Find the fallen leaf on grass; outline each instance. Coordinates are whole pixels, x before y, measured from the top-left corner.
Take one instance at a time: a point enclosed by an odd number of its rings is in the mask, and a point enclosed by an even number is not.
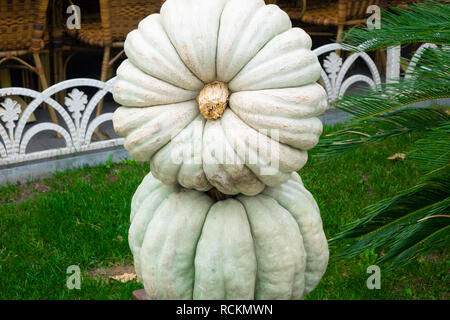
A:
[[[129,281],[133,281],[132,280],[136,279],[136,273],[124,273],[124,274],[112,276],[109,278],[125,283]]]
[[[395,153],[395,154],[387,158],[387,159],[391,160],[395,160],[399,159],[404,160],[405,158],[405,154],[403,153]]]
[[[34,185],[34,189],[37,191],[42,192],[46,192],[50,189],[49,188],[48,186],[37,183]]]
[[[97,279],[100,279],[108,283],[111,279],[122,282],[127,282],[136,279],[136,273],[133,265],[126,265],[118,264],[105,268],[101,268],[94,270],[88,272],[89,275]]]
[[[110,177],[109,180],[110,182],[114,182],[114,181],[118,180],[118,177],[114,176],[112,177]]]

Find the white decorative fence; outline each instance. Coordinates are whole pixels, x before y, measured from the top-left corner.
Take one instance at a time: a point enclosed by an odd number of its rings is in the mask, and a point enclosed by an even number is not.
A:
[[[314,50],[314,52],[319,58],[324,55],[326,55],[322,64],[323,69],[321,74],[321,78],[323,82],[328,95],[329,102],[332,102],[342,95],[353,85],[358,82],[364,82],[370,86],[373,87],[381,83],[380,73],[372,58],[366,53],[354,53],[344,60],[341,56],[336,53],[336,50],[342,49],[340,45],[336,43],[332,43],[320,47]],[[348,72],[358,58],[363,59],[367,66],[371,76],[368,76],[364,74],[358,74],[347,77]]]
[[[100,124],[112,120],[112,113],[104,113],[90,121],[91,117],[99,102],[106,94],[111,93],[114,78],[105,83],[91,79],[71,79],[56,84],[41,92],[23,88],[8,88],[0,89],[0,118],[4,124],[0,123],[0,166],[10,164],[54,157],[69,154],[102,149],[119,145],[123,143],[123,138],[92,142],[91,138],[94,131]],[[26,153],[28,144],[33,137],[39,133],[46,130],[54,131],[60,134],[65,141],[65,147],[29,153]],[[45,103],[53,108],[63,121],[63,125],[50,122],[41,122],[37,119],[37,123],[24,130],[28,119],[34,111]],[[7,96],[15,96],[28,97],[33,99],[22,113],[18,102]],[[66,108],[51,97],[65,89],[68,93],[64,100]],[[79,87],[93,87],[99,89],[88,102],[87,96]]]
[[[108,148],[123,144],[123,139],[117,138],[101,141],[92,141],[93,132],[101,124],[112,120],[112,113],[105,113],[92,119],[92,115],[98,103],[106,94],[110,93],[115,79],[112,79],[105,83],[91,79],[73,79],[58,83],[41,92],[23,88],[0,88],[0,170],[12,165],[16,166],[25,164],[33,160],[47,159],[71,154]],[[330,104],[337,98],[342,95],[353,85],[359,81],[373,87],[381,82],[380,72],[369,55],[365,53],[355,53],[344,59],[345,55],[338,56],[335,51],[341,48],[339,44],[328,44],[313,50],[322,59],[323,69],[321,77],[329,97]],[[58,132],[65,141],[65,146],[27,153],[27,147],[33,137],[39,133],[48,130]],[[26,126],[27,121],[32,113],[44,103],[54,109],[64,123],[40,122],[38,118],[35,124]],[[399,77],[400,73],[400,47],[388,48],[387,59],[387,68],[385,73],[387,78]],[[348,75],[350,68],[359,57],[367,64],[367,73]],[[31,101],[23,111],[17,102],[11,98],[13,96],[28,97]],[[414,68],[425,48],[434,45],[424,44],[417,51],[409,67]],[[80,88],[83,87],[92,87],[98,90],[90,99]],[[63,106],[52,97],[63,91],[67,92]]]

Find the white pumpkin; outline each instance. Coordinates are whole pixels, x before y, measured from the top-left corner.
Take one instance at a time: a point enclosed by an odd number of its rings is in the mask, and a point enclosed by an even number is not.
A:
[[[301,28],[293,28],[287,14],[275,5],[265,5],[264,0],[167,0],[158,14],[150,15],[139,23],[138,29],[128,33],[124,47],[128,58],[119,66],[113,92],[114,99],[123,106],[114,113],[113,122],[116,132],[125,138],[124,146],[135,160],[150,161],[152,174],[166,184],[179,184],[187,188],[205,191],[214,187],[224,194],[257,195],[267,186],[277,186],[287,181],[291,173],[303,167],[307,160],[307,151],[317,144],[322,128],[322,122],[317,118],[327,107],[326,92],[317,82],[322,68],[316,56],[311,50],[311,39]]]
[[[278,187],[268,187],[259,195],[250,197],[241,195],[216,202],[206,193],[163,184],[150,174],[146,176],[133,197],[131,208],[131,226],[129,230],[129,242],[134,258],[136,273],[150,299],[299,299],[313,290],[326,270],[329,254],[318,206],[312,196],[305,188],[297,173],[293,173],[290,180]]]

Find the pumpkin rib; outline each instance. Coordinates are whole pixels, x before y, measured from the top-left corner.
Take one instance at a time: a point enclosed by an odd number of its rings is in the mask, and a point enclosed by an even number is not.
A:
[[[144,270],[141,269],[141,274],[144,285],[149,295],[154,298],[159,298],[157,293],[158,287],[151,282],[148,285],[146,280],[147,276],[146,272],[148,271],[149,267],[148,261],[152,261],[152,264],[156,262],[156,264],[158,263],[162,245],[161,244],[152,251],[152,255],[157,257],[151,260],[143,258],[147,256],[146,244],[150,242],[148,239],[151,238],[155,238],[157,234],[156,232],[151,232],[152,221],[153,223],[156,217],[158,217],[158,213],[162,211],[163,205],[165,203],[169,203],[169,199],[172,194],[170,194],[168,198],[160,204],[153,214],[152,218],[149,223],[145,232],[143,244],[140,251],[141,253],[140,257],[141,261],[140,264],[141,266],[145,264]],[[172,219],[169,219],[166,224],[161,226],[158,231],[161,233],[166,233],[166,231],[169,227],[169,223],[170,223]],[[155,283],[159,283],[159,274],[157,273],[151,276]],[[161,241],[165,242],[165,238]]]
[[[259,51],[268,42],[277,35],[292,27],[291,21],[285,12],[276,6],[266,6],[262,0],[254,0],[243,2],[239,0],[231,0],[226,5],[222,13],[217,46],[219,54],[216,61],[217,75],[218,81],[230,82],[234,77]],[[240,16],[248,9],[249,15],[244,18]],[[226,31],[225,35],[221,37],[221,32]],[[228,43],[232,43],[231,48],[228,48]],[[236,17],[238,12],[241,13]],[[225,21],[221,20],[225,17]],[[236,41],[233,37],[237,37]]]
[[[293,217],[298,225],[301,234],[302,234],[306,252],[306,264],[305,279],[306,283],[305,290],[305,295],[314,289],[325,272],[328,261],[328,244],[324,233],[321,219],[317,204],[312,196],[301,183],[290,180],[278,188],[266,188],[263,193],[271,197],[289,212]],[[304,206],[298,206],[303,196],[307,198],[312,210],[305,210]],[[305,228],[309,225],[309,229]],[[289,191],[283,192],[287,189]]]
[[[230,0],[225,6],[220,18],[220,22],[217,42],[216,63],[217,80],[227,83],[232,79],[237,72],[232,77],[223,75],[224,72],[228,72],[232,69],[230,60],[233,60],[235,52],[231,46],[227,51],[226,43],[222,43],[225,41],[234,44],[236,39],[229,40],[229,37],[235,36],[236,30],[233,29],[241,30],[241,28],[246,26],[248,21],[251,21],[260,7],[264,5],[260,0],[251,0],[244,3],[241,1],[236,1]],[[228,54],[228,61],[221,62],[223,61],[227,55],[221,54],[219,53],[225,51],[229,52],[231,49],[231,53]],[[238,47],[243,37],[238,37],[236,47]],[[232,12],[229,18],[227,13],[231,10]],[[230,28],[225,29],[227,25],[231,25],[231,31]],[[233,6],[237,4],[238,11]],[[227,40],[222,40],[224,38]]]
[[[121,107],[117,109],[113,116],[115,130],[120,134],[126,135],[124,145],[132,157],[138,160],[149,161],[152,156],[165,145],[169,142],[171,138],[177,134],[191,122],[198,114],[195,101],[189,101],[176,104],[161,106],[155,106],[151,108],[145,108],[144,112],[139,112],[140,108],[127,108]],[[137,122],[143,124],[137,127],[132,125]],[[125,112],[126,116],[120,114]]]
[[[156,178],[160,179],[163,183],[172,184],[178,183],[182,186],[189,189],[194,188],[199,191],[206,191],[213,187],[208,181],[204,172],[201,159],[202,147],[202,141],[205,119],[199,114],[190,124],[181,131],[169,142],[163,147],[157,151],[150,161],[150,166]],[[174,161],[173,157],[181,154],[181,156]]]
[[[321,67],[317,57],[310,49],[311,39],[304,31],[298,28],[293,28],[276,36],[262,48],[229,83],[229,87],[233,92],[240,91],[247,91],[302,86],[317,81],[320,76]],[[280,65],[285,69],[297,71],[297,64],[301,65],[305,63],[304,59],[306,54],[307,62],[312,62],[315,67],[319,69],[319,72],[315,71],[310,78],[302,77],[307,79],[302,81],[288,78],[286,73],[282,78],[284,82],[280,83],[276,81],[263,85],[256,86],[257,79],[270,79],[280,72]]]
[[[255,298],[264,300],[279,299],[290,299],[292,296],[295,276],[297,272],[297,267],[302,259],[294,255],[300,256],[305,254],[301,249],[301,236],[293,218],[273,199],[262,194],[252,197],[238,196],[239,201],[245,206],[254,237],[256,257],[258,262],[257,285],[255,292]],[[298,247],[294,247],[297,243]]]
[[[247,148],[243,147],[239,148],[236,143],[232,143],[235,142],[240,142],[239,138],[235,138],[232,142],[230,136],[226,134],[226,130],[222,124],[221,126],[226,140],[233,150],[235,155],[240,159],[240,163],[242,163],[244,167],[252,173],[257,181],[261,182],[264,186],[268,182],[263,180],[265,179],[261,179],[261,175],[254,171],[261,171],[261,167],[257,167],[250,165],[246,159],[248,155],[244,153],[244,156],[237,151],[233,146],[233,145],[239,149],[242,150],[248,150]],[[228,111],[229,114],[233,114],[238,119],[245,124],[234,112],[230,111]],[[255,195],[253,194],[247,194],[249,193],[245,191],[239,193],[242,193],[245,195]],[[229,132],[235,133],[231,129]],[[279,182],[274,182],[277,183]]]
[[[251,235],[244,206],[238,201],[234,199],[228,199],[214,204],[208,212],[196,250],[195,265],[196,281],[195,279],[193,299],[231,299],[235,300],[246,299],[254,299],[254,289],[256,262],[254,255],[253,239]],[[244,218],[248,225],[243,224]],[[216,269],[220,267],[220,272]]]
[[[269,61],[272,57],[279,57],[296,50],[303,49],[310,50],[312,46],[312,40],[310,36],[301,28],[296,27],[288,30],[279,34],[274,37],[263,46],[251,60],[246,63],[230,82],[232,82],[240,73],[244,73],[243,69],[248,66],[250,62],[257,64],[259,62],[251,62],[255,59],[259,59],[261,61],[259,63]],[[242,88],[238,90],[233,89],[233,84],[230,83],[230,89],[236,92],[247,91]],[[259,90],[269,90],[275,88],[268,88],[266,89],[256,89]],[[288,50],[286,53],[281,52],[284,50]]]
[[[326,93],[320,85],[315,84],[300,87],[251,91],[244,91],[232,94],[230,97],[230,107],[237,116],[246,124],[256,130],[265,129],[278,129],[281,131],[280,138],[280,142],[287,144],[295,148],[299,148],[305,150],[310,149],[301,148],[298,144],[297,140],[294,136],[291,141],[284,139],[283,135],[295,134],[295,132],[302,133],[310,133],[315,135],[314,140],[317,140],[322,132],[322,125],[317,116],[325,111],[327,107]],[[308,121],[313,121],[317,122],[315,131],[311,130],[307,127],[300,130],[299,126],[294,125],[288,131],[288,125],[283,122],[298,121],[303,122],[308,126]],[[311,98],[311,91],[319,89],[316,97]],[[314,146],[317,142],[313,141],[310,145]],[[309,90],[309,95],[304,96]],[[299,103],[303,100],[303,104]]]
[[[146,262],[146,267],[143,273],[144,284],[150,299],[192,299],[192,295],[194,279],[194,252],[208,211],[212,204],[212,200],[207,196],[197,191],[184,189],[180,192],[172,193],[164,203],[158,208],[148,226],[143,245],[141,259]],[[190,198],[192,205],[188,208],[185,204]]]
[[[114,85],[113,94],[114,100],[123,106],[140,107],[148,107],[160,105],[165,105],[189,101],[195,99],[199,91],[195,91],[183,89],[147,74],[135,66],[126,58],[117,69],[117,79]]]
[[[199,148],[199,152],[195,155],[193,155],[194,161],[193,159],[194,164],[193,165],[197,167],[198,165],[198,174],[196,175],[192,173],[192,169],[187,163],[183,162],[180,169],[177,174],[177,181],[185,187],[188,188],[194,187],[200,191],[205,191],[209,190],[213,187],[208,180],[204,171],[202,158],[203,148],[203,137],[205,129],[206,121],[201,115],[197,116],[201,119],[201,131],[199,139],[195,142],[194,140],[194,148],[197,147]]]
[[[253,175],[258,182],[261,182],[261,185],[264,185],[264,183],[254,171],[248,166],[246,161],[241,157],[243,156],[239,154],[235,148],[233,148],[233,144],[229,137],[226,133],[226,127],[225,129],[223,123],[221,120],[220,124],[225,138],[227,142],[231,147],[233,149],[234,153],[240,160],[244,167],[248,169],[247,170],[253,173]],[[244,191],[239,192],[247,196],[251,195],[253,194],[248,194],[245,189]],[[235,113],[229,110],[228,109],[228,113],[233,114]]]
[[[322,124],[320,120],[312,115],[321,114],[326,108],[326,95],[324,91],[320,92],[322,103],[317,103],[314,98],[313,103],[316,109],[321,108],[320,111],[309,110],[297,117],[292,113],[284,117],[278,114],[278,110],[285,108],[293,94],[301,98],[300,94],[304,94],[304,92],[310,88],[315,88],[315,86],[308,86],[303,91],[301,87],[294,89],[290,88],[255,91],[246,91],[235,93],[230,96],[230,107],[236,115],[247,125],[255,130],[278,129],[280,133],[279,142],[301,150],[309,150],[317,144],[319,137],[322,132]],[[307,137],[308,133],[311,138],[304,141],[301,137]],[[283,100],[282,96],[284,91],[286,98]],[[271,137],[271,130],[266,136]],[[278,99],[272,98],[276,94]],[[301,123],[305,123],[302,128]],[[323,87],[316,85],[320,88]]]
[[[247,167],[265,184],[269,186],[274,186],[282,184],[288,180],[292,171],[297,171],[304,166],[307,160],[307,152],[295,149],[287,145],[282,144],[263,134],[255,130],[249,126],[230,110],[227,110],[223,116],[224,132],[230,144],[240,150],[235,150],[241,159],[251,158],[253,152],[253,159],[256,159],[259,163],[254,164],[244,161]],[[262,169],[265,168],[263,163],[271,163],[270,159],[271,153],[267,150],[262,150],[268,152],[261,152],[251,142],[257,143],[257,146],[268,148],[278,144],[278,168],[273,168],[274,172],[270,175],[263,175]],[[244,152],[244,155],[240,154],[238,151]]]
[[[202,158],[204,170],[209,182],[221,192],[227,194],[235,194],[242,193],[250,195],[256,195],[264,189],[264,184],[258,178],[245,164],[228,141],[221,124],[222,118],[213,122],[207,122],[204,130],[203,149]],[[218,140],[217,135],[222,138],[223,144],[214,143],[214,140]],[[225,157],[223,158],[213,157],[212,153],[216,153],[216,155]]]
[[[136,190],[132,198],[131,205],[130,222],[132,222],[135,214],[139,208],[143,200],[156,189],[160,187],[160,184],[158,180],[154,179],[151,173],[150,173],[145,176],[143,180]]]
[[[142,280],[140,253],[148,225],[153,217],[154,212],[156,212],[161,204],[167,199],[169,195],[178,189],[176,186],[162,186],[157,188],[144,200],[136,214],[134,219],[129,228],[129,243],[135,262],[135,270],[138,278],[141,282]]]
[[[131,31],[127,36],[124,45],[125,52],[128,58],[133,64],[141,69],[147,74],[163,81],[188,90],[200,90],[204,84],[185,66],[169,39],[160,22],[160,14],[157,15],[151,15],[140,22],[138,29]],[[145,26],[152,24],[148,28]],[[162,54],[158,50],[163,50]]]
[[[297,119],[291,119],[271,117],[264,117],[249,113],[242,113],[238,115],[241,119],[244,118],[245,123],[255,130],[262,131],[267,131],[266,137],[273,139],[272,131],[278,130],[279,143],[297,149],[305,151],[312,149],[317,144],[323,129],[322,122],[317,117]],[[280,125],[281,121],[285,124]]]
[[[306,151],[312,149],[317,144],[323,129],[322,123],[319,118],[315,117],[308,118],[292,119],[275,116],[270,116],[260,115],[244,111],[239,111],[234,113],[247,125],[251,128],[263,134],[267,137],[273,140],[275,138],[272,133],[275,129],[278,133],[279,143],[293,148]]]
[[[257,90],[235,92],[230,95],[230,108],[255,113],[266,115],[270,115],[275,114],[287,118],[291,117],[300,118],[316,117],[322,114],[327,109],[327,97],[325,89],[320,85],[316,83],[312,83],[303,86],[290,88],[280,88]],[[265,104],[269,105],[268,109]]]
[[[249,64],[228,84],[232,91],[251,91],[282,88],[291,88],[298,87],[314,83],[320,78],[320,74],[322,70],[317,58],[311,50],[301,49],[278,56],[275,59],[267,60],[258,64],[254,67]],[[307,60],[300,54],[305,52]],[[285,69],[277,69],[281,65]]]
[[[216,77],[216,54],[217,42],[220,19],[226,0],[198,0],[194,1],[190,0],[173,0],[164,2],[160,11],[163,27],[181,59],[190,71],[195,75],[205,84],[213,82]],[[205,41],[198,41],[199,38],[205,39]]]
[[[175,54],[174,56],[178,59],[180,65],[184,67],[183,70],[190,76],[194,79],[197,86],[197,90],[200,90],[203,85],[203,83],[196,75],[192,73],[179,56],[173,44],[167,34],[161,21],[161,14],[153,14],[148,17],[155,15],[158,25],[160,29],[167,39],[170,46],[173,50]],[[139,23],[138,28],[142,34],[143,38],[150,42],[153,40],[149,36],[150,32],[155,29],[152,25],[148,26],[146,25],[148,22],[146,18]],[[176,86],[178,84],[173,84]]]

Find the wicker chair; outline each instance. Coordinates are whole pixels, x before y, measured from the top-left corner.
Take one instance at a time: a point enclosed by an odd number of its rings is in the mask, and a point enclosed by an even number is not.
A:
[[[81,15],[81,29],[67,30],[67,33],[86,45],[103,48],[103,59],[100,80],[105,82],[108,76],[108,72],[116,60],[120,58],[123,53],[123,49],[111,59],[111,48],[123,48],[124,42],[127,34],[138,26],[138,22],[150,14],[158,12],[164,0],[99,0],[100,6],[100,16],[90,13]],[[97,109],[97,116],[101,113],[102,103],[100,102]]]
[[[305,12],[307,7],[306,4],[306,0],[265,0],[266,5],[267,4],[276,4],[288,14],[291,20],[298,20],[303,16]]]
[[[308,24],[326,27],[337,27],[336,42],[342,42],[342,35],[345,27],[349,27],[359,26],[365,23],[368,16],[367,9],[370,5],[377,5],[383,8],[391,7],[413,2],[416,0],[332,0],[308,1],[304,0],[300,1],[279,0],[270,2],[277,2],[281,8],[287,12],[291,19],[297,21]],[[334,33],[326,32],[317,32],[311,31],[310,35],[334,35]]]
[[[275,2],[288,14],[290,18],[296,22],[300,22],[313,25],[327,27],[337,27],[337,34],[336,38],[338,43],[342,41],[342,34],[345,26],[352,25],[358,25],[364,22],[367,15],[366,10],[368,6],[374,4],[379,5],[380,0],[334,0],[308,1],[304,0],[300,1],[287,1],[279,0],[270,2]],[[325,32],[320,32],[310,31],[310,35],[332,35],[335,33]]]
[[[48,4],[49,0],[23,0],[19,1],[0,1],[0,64],[9,60],[13,60],[19,63],[19,67],[35,72],[38,76],[42,89],[48,88],[48,81],[40,55],[44,51],[44,34],[49,35],[45,32]],[[58,121],[55,111],[51,108],[49,108],[51,118],[53,122],[57,123]],[[28,62],[21,57],[31,55],[34,62]]]

